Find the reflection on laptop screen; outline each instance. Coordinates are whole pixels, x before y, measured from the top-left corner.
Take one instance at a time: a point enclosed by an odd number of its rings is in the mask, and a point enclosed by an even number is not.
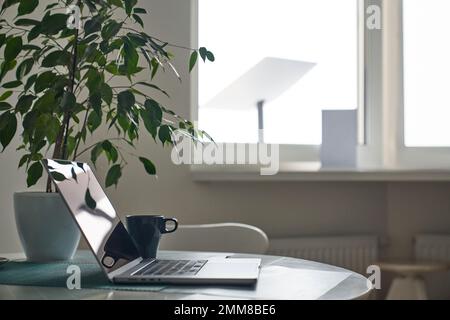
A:
[[[85,163],[47,159],[49,160],[43,160],[44,167],[46,168],[65,202],[73,215],[79,227],[98,260],[107,273],[111,272],[132,261],[140,257],[132,240],[89,166]]]

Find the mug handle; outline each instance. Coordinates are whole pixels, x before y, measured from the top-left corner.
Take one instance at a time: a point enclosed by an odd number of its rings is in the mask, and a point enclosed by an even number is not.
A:
[[[162,233],[171,233],[177,230],[178,226],[178,222],[176,218],[165,218],[164,221],[164,229]],[[170,230],[169,229],[168,230],[166,225],[168,221],[172,221],[174,224],[174,228]]]

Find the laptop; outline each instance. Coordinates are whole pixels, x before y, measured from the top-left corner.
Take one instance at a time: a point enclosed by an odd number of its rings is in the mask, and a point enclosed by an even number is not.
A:
[[[214,284],[251,285],[256,283],[259,274],[261,259],[238,259],[218,258],[191,260],[173,260],[153,258],[144,260],[140,255],[131,237],[124,226],[88,164],[79,162],[45,159],[41,161],[62,197],[100,266],[110,281],[117,283],[159,283],[182,284]]]

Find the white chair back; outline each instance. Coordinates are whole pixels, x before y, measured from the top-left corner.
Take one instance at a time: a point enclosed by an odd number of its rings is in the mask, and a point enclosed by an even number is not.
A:
[[[162,235],[161,239],[159,249],[164,250],[193,251],[226,252],[245,253],[260,254],[264,254],[268,251],[269,241],[267,235],[259,228],[249,225],[234,223],[221,223],[219,224],[187,225],[180,225],[174,233]]]

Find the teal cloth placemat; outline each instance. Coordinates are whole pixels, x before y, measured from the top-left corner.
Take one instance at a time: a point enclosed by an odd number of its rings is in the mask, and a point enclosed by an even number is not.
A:
[[[66,281],[71,274],[66,273],[68,266],[75,265],[79,267],[81,271],[81,288],[88,289],[120,290],[137,291],[161,291],[165,286],[147,285],[114,284],[109,281],[100,268],[92,253],[88,251],[79,251],[71,261],[44,263],[39,263],[23,261],[12,261],[0,266],[0,284],[7,285],[37,286],[50,287],[67,287]]]

